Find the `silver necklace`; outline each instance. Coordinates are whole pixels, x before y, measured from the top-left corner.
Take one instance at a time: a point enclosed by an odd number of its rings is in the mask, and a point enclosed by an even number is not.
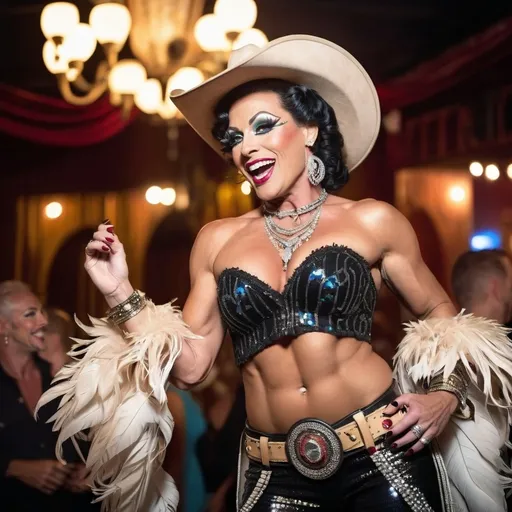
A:
[[[293,217],[296,223],[299,217],[299,216],[310,212],[314,210],[324,203],[327,198],[328,194],[326,190],[322,189],[321,193],[317,199],[310,203],[300,207],[296,209],[286,210],[269,210],[265,204],[264,209],[265,214],[276,217],[279,219],[282,219],[286,217]]]
[[[283,270],[286,270],[293,253],[299,247],[305,242],[309,240],[315,230],[320,218],[321,210],[323,204],[327,198],[327,193],[324,189],[321,195],[315,201],[295,210],[289,210],[281,212],[269,212],[265,207],[264,212],[264,225],[266,233],[274,247],[277,249],[283,262]],[[283,218],[288,216],[297,218],[301,215],[312,211],[316,210],[307,222],[292,228],[284,228],[277,225],[273,217]]]

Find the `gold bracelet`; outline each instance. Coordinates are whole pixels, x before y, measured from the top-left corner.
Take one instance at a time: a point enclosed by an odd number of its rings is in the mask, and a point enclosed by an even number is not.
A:
[[[143,310],[146,305],[146,300],[144,295],[136,289],[125,301],[110,309],[107,314],[107,319],[117,325],[123,324],[124,323],[135,316]]]
[[[464,410],[467,405],[467,396],[469,384],[469,379],[461,361],[459,359],[452,373],[445,379],[443,378],[443,374],[441,373],[433,377],[427,389],[427,393],[439,391],[446,391],[455,395],[459,403],[458,410]]]

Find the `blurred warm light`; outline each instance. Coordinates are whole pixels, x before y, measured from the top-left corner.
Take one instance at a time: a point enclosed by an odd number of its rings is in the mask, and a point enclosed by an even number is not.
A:
[[[507,175],[511,180],[512,178],[512,164],[509,164],[507,167]]]
[[[135,95],[142,87],[146,81],[147,76],[146,71],[142,64],[136,60],[132,59],[123,59],[116,64],[109,73],[108,82],[110,90],[116,94],[122,95],[125,94],[131,94]]]
[[[145,196],[146,200],[151,204],[155,205],[161,202],[162,196],[162,189],[158,186],[152,186],[147,189]]]
[[[257,7],[254,0],[217,0],[214,7],[214,12],[218,17],[222,23],[224,29],[227,33],[232,32],[237,32],[239,33],[252,27],[256,21],[257,15]]]
[[[43,53],[42,51],[43,60],[48,70],[53,74],[66,73],[68,70],[68,59],[63,49],[63,45],[56,46],[53,41],[46,41],[43,47]]]
[[[176,192],[174,188],[169,187],[167,188],[162,189],[160,203],[166,206],[170,206],[175,203],[176,199]]]
[[[255,28],[251,28],[241,33],[236,39],[233,44],[233,51],[247,45],[251,44],[259,47],[263,47],[268,43],[268,39],[264,32],[260,30]]]
[[[190,201],[189,197],[188,192],[185,188],[181,187],[179,191],[177,192],[175,204],[175,208],[179,210],[184,210],[188,208]]]
[[[241,190],[244,195],[249,195],[251,192],[251,186],[249,182],[248,181],[244,181],[241,185]]]
[[[204,80],[204,76],[202,72],[198,69],[194,67],[181,67],[176,73],[170,77],[168,87],[167,87],[169,91],[173,91],[178,90],[186,91],[195,87],[201,84]]]
[[[79,10],[74,4],[66,2],[54,2],[45,6],[41,12],[40,23],[42,31],[46,38],[50,40],[55,37],[64,37],[68,36],[79,22]]]
[[[200,17],[196,23],[194,29],[194,35],[197,42],[203,51],[230,51],[230,43],[226,35],[222,25],[218,17],[214,14],[207,14]]]
[[[168,120],[174,118],[178,114],[178,110],[174,103],[169,99],[167,99],[162,103],[161,104],[158,112],[163,119]]]
[[[136,91],[135,98],[135,103],[140,110],[148,114],[154,114],[158,112],[162,104],[162,87],[159,80],[154,78],[152,78],[145,81],[140,88]]]
[[[97,42],[91,26],[85,23],[80,23],[75,26],[70,34],[66,37],[64,42],[66,54],[67,54],[69,61],[76,61],[85,62],[91,57],[95,50]]]
[[[451,201],[458,203],[464,201],[465,197],[466,197],[466,193],[464,188],[458,185],[456,185],[449,188],[449,197]]]
[[[484,171],[483,165],[479,162],[474,162],[470,163],[469,170],[470,172],[473,176],[478,177],[482,176],[482,175]]]
[[[500,173],[499,169],[496,165],[492,164],[485,166],[485,177],[491,181],[494,181],[498,179],[500,175]]]
[[[55,219],[62,215],[63,209],[62,205],[58,202],[52,202],[48,204],[47,204],[45,208],[45,214],[48,218],[53,219]]]
[[[127,40],[131,27],[131,18],[130,13],[127,7],[121,4],[108,2],[109,3],[99,4],[93,7],[90,13],[89,22],[98,41],[102,44],[114,43],[117,47],[122,47]]]

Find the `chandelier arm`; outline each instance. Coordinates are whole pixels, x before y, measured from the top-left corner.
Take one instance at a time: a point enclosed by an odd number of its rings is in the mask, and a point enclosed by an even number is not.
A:
[[[95,77],[94,83],[90,83],[90,82],[86,80],[82,73],[79,74],[76,79],[71,82],[73,87],[84,93],[88,93],[90,91],[98,84],[102,82],[106,82],[108,79],[108,73],[110,69],[109,64],[105,61],[101,61],[98,66]]]
[[[87,95],[81,96],[75,95],[72,90],[69,82],[63,72],[56,75],[59,90],[64,99],[69,103],[78,106],[83,106],[88,105],[94,102],[102,96],[106,92],[108,84],[107,80],[94,83]]]

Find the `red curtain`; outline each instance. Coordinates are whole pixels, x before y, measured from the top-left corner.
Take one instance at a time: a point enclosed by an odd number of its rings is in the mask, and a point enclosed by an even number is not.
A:
[[[74,106],[61,99],[52,98],[36,94],[6,85],[0,84],[0,130],[13,137],[20,138],[44,145],[65,146],[75,147],[95,144],[106,140],[120,132],[131,123],[137,114],[137,109],[133,109],[128,120],[122,118],[120,109],[110,105],[107,95],[92,104],[87,106]]]
[[[495,25],[489,29],[450,49],[436,58],[421,64],[410,72],[396,79],[392,80],[377,87],[383,111],[402,108],[412,104],[421,102],[443,91],[455,86],[491,66],[502,59],[512,54],[512,16]]]

